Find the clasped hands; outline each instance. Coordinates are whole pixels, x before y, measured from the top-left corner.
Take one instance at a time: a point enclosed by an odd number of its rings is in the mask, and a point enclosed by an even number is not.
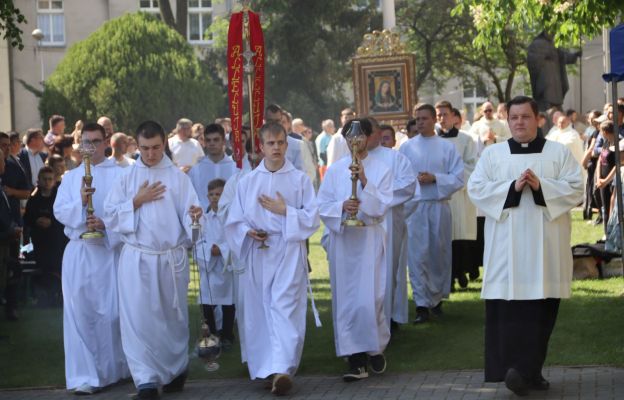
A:
[[[534,191],[538,191],[540,188],[540,180],[531,169],[526,169],[515,182],[514,188],[516,192],[521,192],[528,183],[530,188]]]
[[[435,175],[428,172],[419,172],[417,177],[419,184],[431,184],[436,182],[436,178]]]

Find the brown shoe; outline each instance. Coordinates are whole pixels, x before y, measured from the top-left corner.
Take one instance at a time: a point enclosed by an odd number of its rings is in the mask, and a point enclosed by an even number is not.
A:
[[[285,395],[289,392],[292,387],[292,380],[290,376],[286,374],[275,374],[273,378],[273,384],[271,392],[277,396],[281,396]]]

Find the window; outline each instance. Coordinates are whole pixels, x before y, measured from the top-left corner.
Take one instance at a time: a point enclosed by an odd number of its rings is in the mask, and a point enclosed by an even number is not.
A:
[[[154,12],[159,12],[159,7],[158,0],[140,0],[139,3],[139,7],[141,11]]]
[[[159,20],[161,20],[161,16],[159,7],[158,0],[141,0],[139,1],[139,5],[140,11],[142,11],[148,13],[154,16]]]
[[[474,116],[479,108],[484,102],[488,100],[487,93],[487,89],[485,85],[482,81],[478,81],[476,84],[472,83],[464,83],[463,88],[463,101],[464,107],[466,111],[466,118],[471,124]]]
[[[212,43],[212,37],[207,31],[211,24],[212,18],[212,0],[188,0],[188,20],[187,35],[189,43],[198,44],[208,44]]]
[[[59,0],[39,0],[37,3],[37,18],[38,28],[42,30],[44,36],[41,41],[41,45],[48,46],[65,46],[65,31],[64,14],[63,1]]]

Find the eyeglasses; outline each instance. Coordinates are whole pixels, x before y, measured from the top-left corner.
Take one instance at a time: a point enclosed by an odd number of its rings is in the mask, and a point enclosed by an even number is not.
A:
[[[82,142],[86,145],[91,145],[98,146],[103,143],[103,141],[102,139],[88,140],[86,139]]]
[[[493,109],[486,109],[482,111],[486,113],[493,112]]]

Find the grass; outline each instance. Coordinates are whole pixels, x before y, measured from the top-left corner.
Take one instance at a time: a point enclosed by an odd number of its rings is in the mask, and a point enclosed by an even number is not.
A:
[[[483,331],[484,305],[479,298],[480,282],[471,282],[468,288],[454,293],[446,304],[444,316],[424,326],[404,325],[387,350],[388,372],[394,373],[424,370],[478,369],[483,367]],[[620,340],[624,327],[622,315],[624,300],[622,293],[624,281],[621,277],[603,280],[576,281],[573,285],[573,297],[562,302],[547,361],[548,365],[581,365],[598,364],[624,367],[624,348]],[[64,372],[61,310],[25,307],[19,323],[0,322],[0,387],[64,386]],[[322,328],[315,328],[312,314],[308,313],[306,341],[299,374],[340,374],[346,364],[335,356],[331,315],[331,297],[327,264],[324,252],[320,245],[320,230],[310,240],[310,258],[313,268],[312,281],[317,304],[323,324]],[[240,363],[239,347],[235,346],[233,350],[223,354],[219,361],[221,368],[215,372],[206,372],[198,359],[191,359],[191,379],[247,377],[247,368]],[[574,211],[572,244],[597,241],[602,235],[601,228],[585,224],[578,213]],[[193,297],[196,290],[193,285],[189,291],[191,335],[195,337],[198,333],[198,308]]]

